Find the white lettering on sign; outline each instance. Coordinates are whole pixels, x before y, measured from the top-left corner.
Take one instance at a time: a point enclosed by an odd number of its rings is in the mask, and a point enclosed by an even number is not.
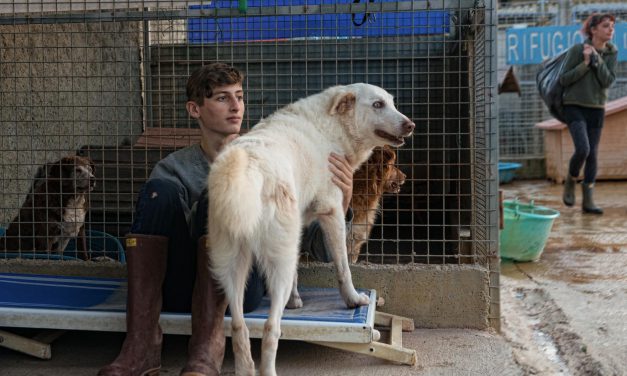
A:
[[[530,27],[526,28],[516,27],[507,30],[506,37],[506,56],[507,64],[513,65],[534,64],[540,63],[544,60],[556,55],[576,44],[584,42],[584,38],[580,32],[581,25],[570,25],[564,26]],[[619,51],[618,60],[623,61],[627,60],[627,23],[617,23],[615,29],[615,36],[613,41],[617,46]]]

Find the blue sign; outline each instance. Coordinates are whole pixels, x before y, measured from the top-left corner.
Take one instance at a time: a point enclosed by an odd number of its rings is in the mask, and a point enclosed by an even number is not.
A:
[[[506,60],[508,65],[514,65],[537,64],[548,58],[554,56],[567,49],[573,45],[584,41],[583,36],[579,32],[582,25],[570,25],[566,26],[531,27],[523,28],[511,28],[506,31]],[[627,61],[627,23],[617,23],[615,26],[615,33],[612,41],[619,50],[618,61]]]
[[[188,40],[192,43],[206,43],[244,41],[261,41],[306,38],[318,39],[325,38],[342,39],[358,37],[375,37],[409,35],[433,35],[450,33],[451,23],[449,10],[427,10],[429,11],[375,13],[372,19],[360,26],[354,24],[353,19],[359,24],[362,20],[363,14],[306,14],[253,16],[224,18],[189,18],[188,23]],[[302,5],[335,4],[337,0],[248,0],[248,8],[283,5]],[[219,7],[229,7],[232,2],[226,1],[215,2],[210,5],[192,5],[189,9],[207,9]],[[392,2],[395,0],[378,0],[382,2]]]

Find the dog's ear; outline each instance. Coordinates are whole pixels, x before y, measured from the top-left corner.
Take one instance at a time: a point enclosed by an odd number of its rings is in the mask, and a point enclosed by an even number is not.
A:
[[[368,163],[376,165],[380,165],[382,161],[382,148],[380,147],[375,147],[368,161]]]
[[[395,163],[396,158],[396,154],[394,150],[392,149],[387,145],[385,145],[382,149],[383,157],[382,159],[387,162],[385,163],[391,164]]]
[[[63,184],[67,184],[71,183],[72,187],[75,183],[76,176],[77,162],[78,162],[75,158],[71,157],[64,157],[61,161],[61,178]]]
[[[58,160],[58,161],[50,163],[47,164],[45,169],[47,176],[48,179],[60,180],[62,176],[62,160]]]
[[[332,115],[340,114],[341,115],[345,114],[354,109],[356,101],[356,97],[354,93],[348,92],[344,92],[342,93],[338,93],[333,99],[331,106],[329,110],[329,114]]]

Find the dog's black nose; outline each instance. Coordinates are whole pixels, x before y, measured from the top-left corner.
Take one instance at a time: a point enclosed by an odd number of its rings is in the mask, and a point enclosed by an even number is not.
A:
[[[415,128],[415,123],[414,123],[410,121],[405,121],[402,126],[403,130],[407,133],[412,133]]]

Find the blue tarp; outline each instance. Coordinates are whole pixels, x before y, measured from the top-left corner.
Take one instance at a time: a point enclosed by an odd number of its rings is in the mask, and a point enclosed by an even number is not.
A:
[[[373,13],[363,25],[357,27],[353,22],[353,18],[358,25],[363,21],[364,14],[321,14],[237,17],[229,18],[189,18],[187,26],[189,43],[204,43],[298,39],[306,38],[311,39],[345,39],[349,38],[412,35],[428,35],[445,34],[450,32],[450,13],[445,10],[427,10],[429,11]],[[328,0],[250,0],[248,4],[249,9],[253,7],[273,6],[334,4],[338,1]],[[221,1],[211,5],[200,5],[190,6],[190,9],[206,9],[214,7],[237,7],[237,1]],[[382,0],[388,2],[393,0]]]

